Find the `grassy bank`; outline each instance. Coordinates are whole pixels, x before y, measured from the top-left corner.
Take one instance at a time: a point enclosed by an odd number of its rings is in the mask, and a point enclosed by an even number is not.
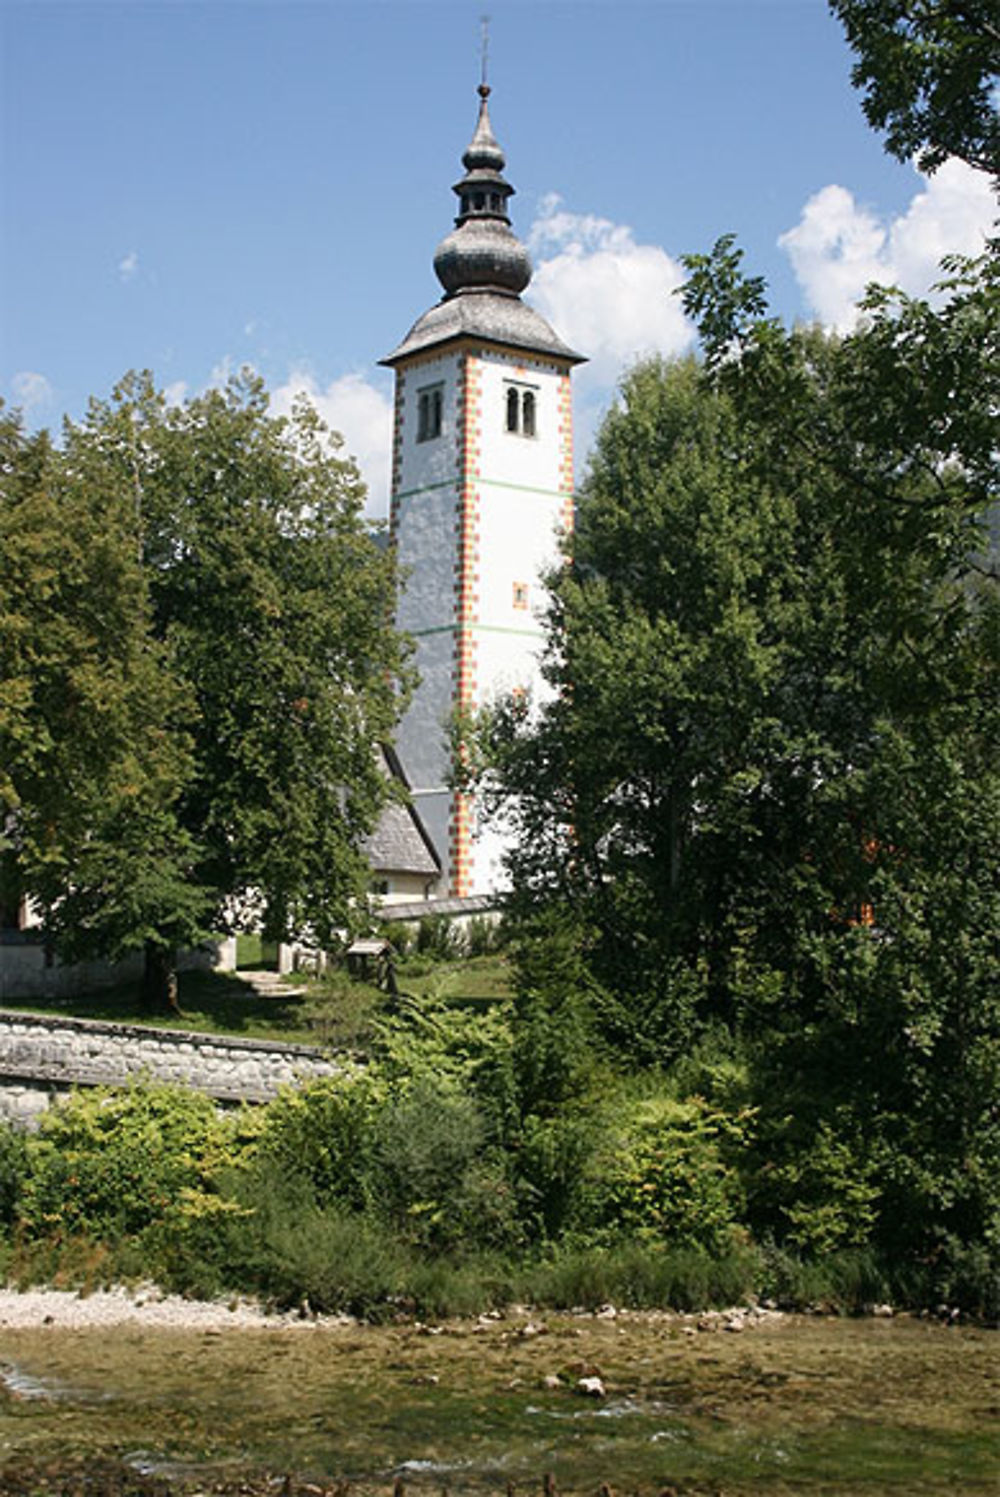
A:
[[[371,1022],[389,1005],[386,995],[369,983],[353,979],[340,967],[321,980],[296,976],[289,980],[297,991],[287,996],[263,996],[235,974],[190,971],[179,974],[179,1012],[151,1013],[138,981],[69,998],[5,998],[3,1008],[145,1026],[187,1029],[197,1033],[287,1043],[354,1046],[369,1034]],[[401,989],[418,1002],[439,1000],[476,1010],[511,996],[509,964],[499,955],[435,960],[415,953],[398,961],[397,972]],[[243,971],[268,970],[272,964],[261,960],[261,942],[253,940],[243,947]]]

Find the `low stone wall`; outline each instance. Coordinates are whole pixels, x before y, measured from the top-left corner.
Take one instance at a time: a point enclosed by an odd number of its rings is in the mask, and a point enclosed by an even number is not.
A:
[[[311,1047],[205,1036],[188,1032],[0,1010],[0,1118],[29,1126],[56,1096],[73,1086],[122,1085],[144,1078],[186,1086],[206,1093],[221,1102],[268,1102],[282,1087],[337,1073],[343,1068]]]

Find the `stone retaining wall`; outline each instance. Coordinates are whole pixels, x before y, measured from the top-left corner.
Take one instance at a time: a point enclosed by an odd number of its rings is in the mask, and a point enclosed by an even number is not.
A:
[[[223,1103],[271,1101],[283,1086],[339,1073],[343,1067],[324,1057],[318,1050],[302,1045],[278,1045],[234,1038],[204,1036],[189,1032],[0,1010],[0,1118],[30,1125],[53,1099],[72,1086],[121,1085],[143,1078],[187,1086],[204,1092]]]

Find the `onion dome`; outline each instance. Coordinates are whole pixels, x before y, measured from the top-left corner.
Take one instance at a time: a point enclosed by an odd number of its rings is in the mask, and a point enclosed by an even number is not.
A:
[[[489,85],[479,85],[480,103],[479,115],[474,135],[462,159],[467,173],[453,188],[461,203],[454,230],[441,242],[434,257],[434,268],[448,298],[464,291],[491,289],[518,295],[530,282],[532,270],[529,254],[511,230],[507,204],[515,189],[501,176],[506,159],[493,133],[488,111]]]
[[[394,368],[413,355],[469,338],[555,359],[568,366],[586,361],[564,344],[542,316],[519,297],[531,280],[532,268],[528,253],[511,229],[506,206],[515,189],[504,179],[505,156],[492,131],[488,110],[489,88],[484,81],[479,87],[480,107],[475,133],[462,159],[467,174],[454,187],[461,209],[452,230],[438,247],[433,266],[446,294],[414,323],[403,340],[381,363]]]

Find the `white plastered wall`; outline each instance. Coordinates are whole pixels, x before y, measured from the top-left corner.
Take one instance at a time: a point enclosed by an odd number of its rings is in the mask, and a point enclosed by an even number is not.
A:
[[[480,361],[479,472],[476,481],[479,516],[478,608],[473,634],[476,646],[476,704],[483,705],[518,688],[537,698],[542,688],[538,658],[544,642],[542,619],[547,597],[540,577],[559,560],[559,535],[567,498],[561,487],[563,441],[561,398],[564,371],[550,362],[497,352],[485,353]],[[485,892],[505,885],[502,857],[507,840],[501,828],[475,826],[472,848],[473,892]],[[529,437],[506,430],[506,397],[511,383],[520,390],[532,389],[536,398],[536,435]]]

